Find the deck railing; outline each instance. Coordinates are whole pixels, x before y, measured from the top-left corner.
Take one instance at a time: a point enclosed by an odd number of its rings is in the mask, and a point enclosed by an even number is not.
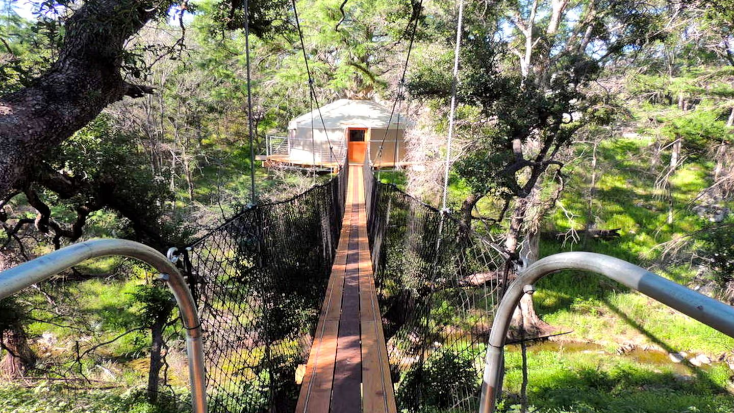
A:
[[[290,154],[290,142],[288,137],[270,135],[266,135],[266,156],[286,155],[286,156]]]

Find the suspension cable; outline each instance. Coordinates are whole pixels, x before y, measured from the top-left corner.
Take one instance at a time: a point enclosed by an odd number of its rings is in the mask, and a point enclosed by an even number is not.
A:
[[[452,83],[451,96],[451,102],[449,118],[449,127],[447,143],[445,166],[444,183],[443,191],[442,210],[446,211],[449,174],[451,154],[451,148],[454,130],[457,88],[458,81],[459,63],[460,46],[462,34],[463,12],[463,0],[459,0],[459,11],[457,29]]]
[[[294,12],[295,20],[301,46],[309,83],[309,87],[312,99],[315,101],[320,120],[321,120],[324,133],[326,137],[330,152],[330,155],[336,157],[331,140],[330,140],[322,114],[320,104],[317,96],[315,92],[314,82],[311,73],[302,32],[296,4],[296,0],[291,0]],[[342,166],[337,157],[337,162],[341,168]]]
[[[244,0],[244,7],[245,44],[246,56],[246,68],[247,90],[248,116],[248,131],[250,150],[250,158],[251,166],[250,170],[251,186],[251,204],[255,206],[256,200],[255,177],[255,159],[254,146],[253,127],[252,104],[251,81],[250,47],[249,44],[249,0]]]
[[[309,92],[309,103],[311,122],[311,135],[312,157],[312,171],[314,183],[316,179],[316,165],[315,142],[315,135],[313,107],[313,95]]]
[[[412,30],[407,53],[400,80],[399,81],[397,93],[392,108],[387,128],[382,140],[377,154],[373,163],[374,164],[379,160],[381,161],[384,146],[395,111],[397,105],[404,97],[405,78],[407,71],[418,25],[423,8],[423,0],[420,0],[417,13],[415,13],[415,18],[413,28]],[[395,133],[399,133],[398,129]],[[397,141],[397,134],[396,136],[396,143]]]

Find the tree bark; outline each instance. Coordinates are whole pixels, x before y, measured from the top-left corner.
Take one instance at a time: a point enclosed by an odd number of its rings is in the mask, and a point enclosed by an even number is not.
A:
[[[509,254],[514,254],[517,252],[519,244],[519,236],[521,232],[528,206],[529,200],[527,196],[523,198],[518,198],[510,221],[510,225],[505,242],[505,248]]]
[[[53,63],[50,69],[30,86],[0,98],[0,177],[0,198],[25,184],[28,173],[42,158],[47,151],[57,146],[93,119],[110,103],[120,100],[125,96],[137,97],[153,92],[151,88],[129,84],[123,78],[120,72],[125,41],[142,28],[144,24],[160,12],[151,2],[132,0],[99,0],[86,3],[75,12],[65,25],[65,39],[57,61]]]
[[[0,374],[10,379],[23,377],[28,368],[31,368],[35,363],[36,357],[29,345],[26,334],[21,327],[13,327],[2,332],[2,348],[6,351],[6,355],[0,363]]]
[[[729,118],[728,118],[726,126],[729,127],[734,127],[734,107],[732,107]]]
[[[534,225],[527,230],[521,247],[519,243],[520,233],[524,226],[527,227],[525,220],[529,209],[538,194],[536,189],[533,189],[528,197],[518,198],[513,213],[505,242],[505,249],[509,254],[518,256],[525,265],[530,265],[539,258],[539,244],[540,234],[538,225]],[[547,331],[551,327],[544,323],[535,312],[531,294],[524,294],[513,316],[513,320],[512,324],[515,326],[523,326],[524,333],[529,333],[533,335]]]
[[[462,203],[460,210],[461,233],[460,231],[461,237],[467,237],[472,227],[472,212],[475,206],[482,196],[477,194],[470,194]]]
[[[150,403],[155,404],[157,401],[159,390],[159,378],[162,365],[162,352],[164,343],[163,336],[163,330],[165,322],[165,319],[158,319],[151,328],[151,337],[152,341],[150,357],[150,366],[148,374],[147,397]]]
[[[513,316],[514,324],[521,327],[521,331],[523,335],[528,333],[532,336],[545,334],[551,327],[542,321],[535,311],[531,294],[524,294]],[[520,250],[520,257],[525,266],[529,266],[539,259],[539,245],[540,235],[537,230],[530,230],[526,235],[522,243],[522,247]]]
[[[672,187],[670,181],[674,172],[677,168],[680,156],[682,145],[682,139],[678,138],[672,145],[670,162],[669,167],[669,171],[667,179],[667,183],[669,204],[669,208],[667,220],[668,225],[674,223],[674,200],[672,192]]]

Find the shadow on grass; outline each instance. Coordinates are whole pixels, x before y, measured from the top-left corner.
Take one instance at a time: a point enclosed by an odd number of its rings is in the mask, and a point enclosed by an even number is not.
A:
[[[678,351],[659,338],[626,314],[606,299],[602,299],[603,303],[615,314],[628,325],[644,336],[653,343],[661,348],[668,353],[674,353]],[[698,383],[709,389],[722,393],[726,393],[726,389],[711,380],[704,370],[692,364],[686,358],[681,362],[695,376]]]
[[[606,412],[613,413],[628,412],[632,413],[707,412],[730,412],[734,405],[732,398],[709,391],[701,391],[698,386],[678,381],[672,373],[662,373],[628,367],[618,367],[608,371],[592,368],[586,368],[574,371],[563,371],[545,378],[544,382],[536,386],[531,385],[529,399],[532,404],[544,411],[585,412]]]

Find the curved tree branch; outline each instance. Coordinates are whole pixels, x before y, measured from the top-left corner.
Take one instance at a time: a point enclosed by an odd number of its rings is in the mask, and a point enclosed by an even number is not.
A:
[[[127,96],[138,97],[151,92],[150,88],[129,84],[123,80],[120,70],[122,63],[125,41],[140,30],[149,20],[166,8],[167,4],[158,4],[148,0],[98,0],[93,2],[88,2],[78,9],[65,25],[66,35],[58,59],[44,75],[34,81],[32,85],[0,98],[0,177],[0,198],[27,185],[28,173],[48,150],[57,146],[98,115],[106,106]]]

